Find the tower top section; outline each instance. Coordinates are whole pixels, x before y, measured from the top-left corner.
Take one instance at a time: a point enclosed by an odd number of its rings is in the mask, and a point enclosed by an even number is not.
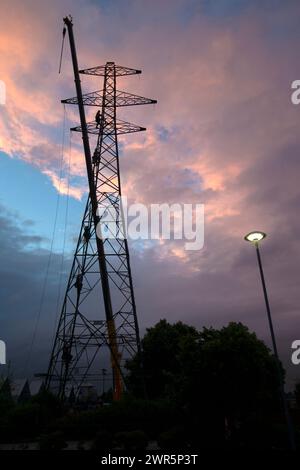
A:
[[[106,76],[104,75],[108,72],[106,71],[113,69],[114,72],[116,76],[123,76],[141,74],[141,70],[131,68],[118,65],[117,65],[113,62],[108,62],[104,65],[102,65],[91,68],[80,70],[79,69],[79,73],[88,75],[101,76]]]

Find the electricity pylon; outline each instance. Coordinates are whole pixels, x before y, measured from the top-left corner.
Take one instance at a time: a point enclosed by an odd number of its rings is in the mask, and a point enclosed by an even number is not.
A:
[[[141,131],[146,129],[116,118],[117,107],[155,103],[157,101],[121,91],[116,88],[117,77],[138,74],[142,71],[117,65],[113,62],[109,62],[105,65],[79,71],[74,38],[72,19],[68,16],[64,21],[68,29],[77,97],[61,101],[65,103],[78,105],[81,125],[72,129],[82,134],[89,186],[89,195],[86,206],[56,334],[47,376],[47,387],[64,400],[68,390],[77,396],[83,384],[101,382],[102,361],[110,357],[113,381],[113,395],[115,400],[120,399],[124,385],[124,363],[137,354],[141,358],[139,332],[128,247],[122,209],[118,142],[117,135]],[[103,89],[92,93],[82,94],[79,73],[103,77]],[[97,110],[95,121],[86,123],[84,106],[94,106]],[[90,149],[89,134],[96,136],[96,144],[92,157]]]

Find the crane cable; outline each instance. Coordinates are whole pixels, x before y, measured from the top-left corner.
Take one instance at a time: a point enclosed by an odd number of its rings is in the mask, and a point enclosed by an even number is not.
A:
[[[58,214],[61,194],[60,193],[62,179],[63,169],[64,156],[65,138],[66,116],[66,112],[65,105],[63,105],[63,130],[61,148],[61,158],[59,178],[59,183],[57,195],[55,214],[52,235],[49,252],[43,284],[39,306],[36,316],[32,337],[28,354],[26,359],[25,366],[26,375],[27,374],[31,359],[33,349],[39,324],[41,315],[43,309],[50,268],[53,253],[53,249],[56,229],[57,225]]]
[[[70,129],[69,134],[69,152],[67,168],[67,196],[64,220],[64,232],[63,239],[62,254],[60,267],[59,280],[58,291],[56,303],[56,312],[53,330],[52,343],[54,343],[55,336],[58,324],[58,320],[60,305],[61,290],[62,284],[63,270],[65,258],[66,237],[68,221],[69,207],[70,182],[70,165],[72,153],[72,132]]]
[[[63,28],[62,36],[63,34],[62,41],[60,57],[59,68],[59,72],[58,72],[60,75],[61,70],[63,54],[64,44],[66,31],[66,27]]]

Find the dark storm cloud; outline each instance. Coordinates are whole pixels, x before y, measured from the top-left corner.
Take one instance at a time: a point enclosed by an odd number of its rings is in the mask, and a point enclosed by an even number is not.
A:
[[[12,372],[17,375],[24,374],[34,330],[38,325],[37,338],[34,344],[31,359],[27,373],[35,372],[40,367],[44,368],[47,362],[51,344],[56,311],[56,307],[58,288],[58,271],[60,264],[60,256],[52,253],[46,292],[40,319],[37,325],[37,318],[40,307],[44,281],[49,257],[49,251],[39,248],[39,244],[45,240],[25,230],[17,213],[12,214],[0,206],[0,235],[1,239],[0,250],[0,297],[1,301],[0,328],[1,339],[6,342],[8,359]],[[29,225],[29,229],[33,226]]]

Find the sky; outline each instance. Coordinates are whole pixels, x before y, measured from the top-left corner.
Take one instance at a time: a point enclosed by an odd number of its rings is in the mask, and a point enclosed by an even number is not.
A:
[[[291,83],[300,77],[300,63],[297,45],[300,39],[300,5],[298,1],[256,0],[114,0],[52,0],[2,0],[0,24],[0,79],[6,84],[6,103],[0,106],[0,260],[0,339],[6,341],[10,366],[16,377],[46,370],[57,318],[87,195],[87,181],[80,137],[68,132],[79,121],[76,108],[63,108],[60,100],[75,95],[68,41],[65,45],[61,75],[58,71],[64,15],[72,14],[80,68],[96,66],[112,60],[121,65],[142,69],[142,75],[120,79],[119,89],[158,100],[156,105],[120,109],[119,117],[147,127],[147,132],[120,138],[120,158],[122,190],[132,201],[144,203],[201,203],[205,205],[205,237],[203,250],[187,252],[176,240],[159,243],[130,243],[132,270],[141,333],[164,317],[170,322],[181,321],[197,326],[221,327],[234,320],[244,323],[270,346],[270,337],[254,249],[243,240],[245,233],[257,228],[269,234],[261,247],[264,267],[280,355],[288,372],[289,387],[300,379],[300,366],[291,365],[291,343],[300,337],[299,247],[300,161],[299,107],[291,103]],[[82,84],[85,92],[102,88],[99,78],[83,77]],[[93,118],[93,109],[87,118]]]

